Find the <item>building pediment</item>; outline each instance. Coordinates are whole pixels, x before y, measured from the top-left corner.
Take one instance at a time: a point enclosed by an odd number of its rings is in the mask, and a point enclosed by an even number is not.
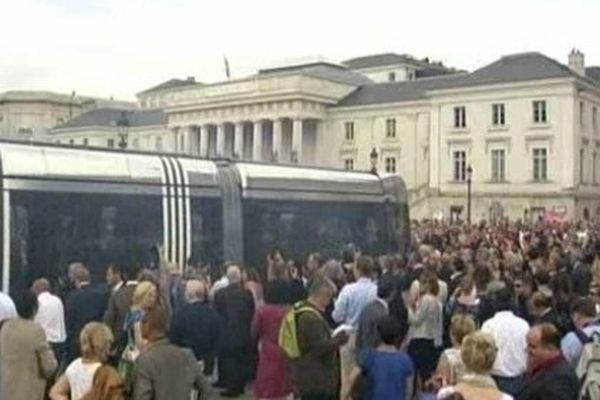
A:
[[[334,104],[354,90],[358,86],[347,83],[337,82],[331,80],[299,73],[293,74],[256,76],[240,80],[228,81],[209,85],[189,87],[172,93],[166,96],[166,112],[179,112],[192,111],[279,101],[311,101],[329,105]]]

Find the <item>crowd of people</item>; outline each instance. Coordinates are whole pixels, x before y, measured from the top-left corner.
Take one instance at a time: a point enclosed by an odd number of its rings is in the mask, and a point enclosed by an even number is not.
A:
[[[157,270],[139,270],[131,266],[108,265],[105,282],[92,282],[87,265],[77,262],[67,267],[71,289],[59,294],[45,277],[36,280],[29,291],[12,298],[0,292],[0,399],[33,400],[149,400],[205,398],[217,388],[223,397],[238,397],[251,390],[257,400],[326,400],[449,399],[483,400],[600,399],[600,360],[600,225],[592,223],[508,222],[474,225],[428,221],[412,223],[411,242],[403,253],[368,256],[350,244],[334,258],[315,252],[295,261],[274,249],[259,270],[227,263],[218,271],[199,271],[191,267],[180,273],[164,264]]]

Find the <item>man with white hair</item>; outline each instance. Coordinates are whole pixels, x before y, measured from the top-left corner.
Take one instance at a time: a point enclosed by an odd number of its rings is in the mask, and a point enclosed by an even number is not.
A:
[[[242,275],[239,266],[230,266],[225,273],[230,284],[216,293],[214,300],[215,308],[220,315],[223,323],[219,360],[219,381],[226,390],[221,394],[225,397],[237,397],[243,394],[245,385],[249,378],[251,336],[250,332],[251,324],[254,314],[254,302],[252,294],[242,286]]]
[[[37,295],[38,303],[38,308],[34,320],[37,323],[42,327],[46,335],[46,339],[52,348],[60,365],[62,360],[64,348],[64,344],[66,340],[66,330],[64,308],[63,304],[60,298],[50,293],[50,282],[44,278],[40,278],[34,282],[31,289]]]
[[[237,266],[233,265],[229,267],[228,266],[226,273],[226,275],[231,285],[232,284],[237,284],[241,283],[242,276],[240,268]]]
[[[210,307],[206,300],[207,290],[206,285],[203,281],[194,279],[195,280],[188,280],[185,284],[185,304],[175,311],[171,322],[170,333],[170,339],[172,343],[192,350],[197,360],[204,362],[204,373],[207,375],[212,375],[213,368],[220,332],[220,318],[218,313]]]

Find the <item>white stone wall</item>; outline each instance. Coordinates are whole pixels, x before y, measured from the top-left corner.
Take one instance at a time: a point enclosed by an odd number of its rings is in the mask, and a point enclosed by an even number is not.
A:
[[[62,144],[85,145],[87,139],[87,145],[97,147],[109,147],[109,141],[113,142],[113,148],[118,148],[118,144],[120,139],[115,128],[103,127],[85,127],[83,128],[59,129],[54,130],[51,134],[46,136],[45,140],[53,143]],[[159,151],[172,152],[176,151],[175,144],[175,134],[164,126],[151,126],[147,127],[135,127],[130,129],[128,135],[128,149],[146,151]],[[157,148],[157,140],[161,148]]]
[[[0,137],[19,138],[25,136],[19,132],[31,131],[31,137],[28,133],[26,138],[33,137],[38,137],[45,134],[52,128],[69,120],[70,115],[75,116],[79,113],[80,107],[74,103],[71,107],[67,104],[60,104],[41,102],[8,102],[0,106]]]
[[[585,188],[593,187],[600,184],[600,93],[595,93],[591,91],[583,91],[576,97],[574,106],[576,116],[574,125],[577,136],[576,145],[578,157],[583,150],[583,171],[581,171],[580,165],[577,165],[577,183]],[[596,156],[596,162],[594,166],[594,153]]]
[[[400,174],[406,182],[407,186],[411,189],[427,184],[428,178],[427,168],[429,153],[429,107],[426,101],[409,105],[383,105],[378,107],[364,108],[335,108],[330,110],[325,126],[326,132],[318,138],[317,158],[321,161],[321,165],[338,168],[344,168],[344,160],[350,158],[354,159],[354,170],[371,170],[370,152],[375,148],[379,156],[377,167],[379,171],[385,172],[385,158],[390,157],[396,157],[396,173]],[[396,121],[396,134],[394,138],[387,137],[386,122],[389,118]],[[347,122],[354,122],[354,141],[347,141],[345,137],[345,126]]]
[[[478,88],[472,90],[464,89],[451,93],[438,92],[433,98],[431,118],[432,158],[430,179],[433,192],[438,194],[431,201],[431,214],[442,213],[447,216],[451,205],[466,206],[466,184],[453,181],[453,167],[452,151],[464,149],[467,153],[467,161],[473,168],[473,197],[472,214],[474,218],[489,214],[490,207],[497,202],[505,209],[505,215],[515,218],[522,217],[525,209],[542,207],[548,209],[565,209],[570,216],[581,215],[581,207],[573,200],[583,192],[579,185],[579,154],[581,138],[578,117],[578,95],[572,80],[557,80],[553,81]],[[534,182],[532,148],[541,147],[548,149],[548,182]],[[497,148],[506,149],[506,182],[496,183],[491,181],[491,150]],[[548,121],[544,124],[533,124],[533,100],[546,100]],[[492,127],[492,106],[495,102],[505,104],[506,125],[502,127]],[[455,106],[466,106],[467,127],[463,129],[453,128]],[[587,196],[600,205],[600,190],[596,187],[587,188]]]
[[[450,205],[462,206],[466,218],[466,183],[453,182],[452,150],[466,150],[467,161],[474,169],[472,191],[472,219],[490,218],[491,208],[501,205],[505,216],[520,218],[533,209],[565,210],[569,216],[582,216],[584,206],[593,216],[600,205],[600,189],[591,183],[593,166],[591,144],[596,145],[594,134],[598,136],[596,179],[600,184],[600,134],[591,128],[593,102],[589,99],[588,111],[580,128],[578,95],[572,80],[555,81],[463,89],[449,93],[439,92],[417,106],[405,103],[388,105],[330,109],[324,125],[326,133],[319,137],[317,155],[320,165],[344,169],[344,159],[354,159],[354,169],[367,170],[371,169],[370,152],[374,146],[379,154],[378,169],[384,171],[384,159],[388,156],[397,156],[397,171],[405,180],[410,193],[413,217],[420,218],[441,214],[449,217]],[[533,182],[533,148],[547,148],[548,182]],[[506,182],[496,183],[491,180],[491,153],[492,149],[504,149],[506,153]],[[533,100],[546,100],[548,121],[544,124],[533,124]],[[467,128],[458,130],[453,127],[455,106],[465,106],[467,111]],[[492,107],[493,103],[503,103],[505,107],[505,126],[492,126]],[[582,146],[588,146],[584,171],[586,175],[585,185],[578,185],[579,151]],[[397,139],[385,138],[387,118],[396,118]],[[355,129],[353,142],[345,139],[345,122],[354,122]]]

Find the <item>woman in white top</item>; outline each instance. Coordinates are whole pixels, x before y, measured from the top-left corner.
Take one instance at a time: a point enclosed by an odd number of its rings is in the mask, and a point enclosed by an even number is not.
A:
[[[419,377],[422,383],[426,382],[432,375],[435,370],[437,364],[439,353],[439,348],[442,344],[443,316],[442,304],[438,298],[439,290],[439,286],[437,276],[435,271],[427,270],[421,274],[420,285],[421,294],[416,303],[407,307],[408,315],[408,321],[410,325],[409,335],[410,339],[407,352],[413,360]]]
[[[501,392],[497,387],[490,373],[497,355],[497,349],[493,337],[490,335],[479,331],[466,336],[463,341],[461,351],[461,357],[465,367],[465,374],[461,377],[456,385],[443,388],[438,393],[437,398],[440,400],[451,398],[455,394],[459,394],[466,400],[513,400],[513,397]]]
[[[68,366],[65,372],[58,380],[52,388],[50,392],[50,396],[51,400],[80,400],[92,387],[93,377],[97,369],[105,362],[110,350],[113,340],[113,336],[111,330],[104,324],[96,322],[91,322],[84,326],[80,334],[81,352],[83,356],[75,360]]]
[[[476,325],[473,317],[468,314],[459,313],[454,315],[451,320],[450,331],[450,338],[452,343],[452,347],[444,351],[440,358],[437,369],[437,375],[441,377],[442,381],[449,385],[455,385],[464,373],[465,368],[460,353],[463,340],[466,336],[472,333],[476,330]]]

